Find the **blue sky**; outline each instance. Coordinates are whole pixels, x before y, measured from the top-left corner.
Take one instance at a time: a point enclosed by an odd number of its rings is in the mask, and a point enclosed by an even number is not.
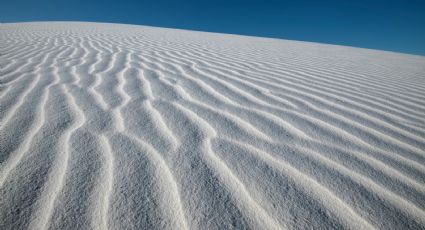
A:
[[[124,23],[207,31],[270,37],[345,45],[425,55],[425,0],[369,0],[338,1],[336,0],[311,1],[306,0],[292,1],[262,0],[154,0],[150,1],[138,0],[0,0],[0,22],[41,21],[90,21]]]

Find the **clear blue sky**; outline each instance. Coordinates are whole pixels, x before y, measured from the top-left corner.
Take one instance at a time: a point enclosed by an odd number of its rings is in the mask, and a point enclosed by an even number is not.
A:
[[[270,37],[345,45],[425,55],[425,0],[354,0],[350,1],[342,0],[325,0],[321,1],[307,0],[292,1],[264,0],[155,0],[148,1],[140,0],[0,0],[0,22],[45,21],[89,21],[123,23],[187,29]]]

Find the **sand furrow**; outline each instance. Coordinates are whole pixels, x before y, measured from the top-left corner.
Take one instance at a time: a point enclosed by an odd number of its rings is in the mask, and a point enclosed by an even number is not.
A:
[[[33,217],[33,221],[29,225],[30,228],[39,229],[44,229],[48,228],[51,218],[53,211],[55,207],[56,198],[61,191],[63,191],[64,179],[67,172],[68,162],[69,157],[72,146],[71,147],[70,139],[73,133],[79,128],[80,128],[85,121],[85,117],[83,112],[81,111],[76,103],[74,98],[70,95],[66,86],[62,85],[62,90],[68,103],[69,109],[72,110],[75,117],[73,122],[71,126],[67,129],[61,138],[61,144],[63,147],[63,149],[59,149],[59,153],[52,169],[55,170],[48,175],[49,179],[43,192],[42,197],[39,198],[39,202],[41,202],[41,206],[39,210],[35,211]]]
[[[58,78],[54,78],[56,79],[43,89],[43,93],[41,97],[41,101],[39,107],[37,118],[34,122],[34,126],[30,129],[25,140],[21,143],[20,147],[11,154],[12,156],[7,159],[6,161],[1,164],[0,172],[0,187],[2,187],[5,179],[8,175],[16,166],[20,161],[25,153],[29,150],[31,143],[34,137],[39,131],[46,121],[44,111],[44,109],[48,100],[49,89],[51,86],[56,84],[59,80]]]
[[[328,218],[335,218],[340,220],[345,227],[356,229],[360,228],[363,229],[374,229],[375,227],[365,219],[358,214],[352,207],[342,200],[334,193],[325,186],[319,183],[313,178],[305,174],[290,164],[278,158],[276,158],[265,152],[252,146],[250,146],[244,143],[239,143],[234,141],[230,142],[225,141],[223,144],[232,143],[229,146],[224,148],[228,151],[232,151],[232,148],[237,147],[239,149],[237,154],[248,154],[272,167],[272,170],[288,177],[288,181],[285,183],[293,184],[300,189],[299,194],[306,193],[306,199],[313,199],[318,202],[331,212]],[[291,213],[282,212],[281,215],[287,215]],[[298,224],[302,225],[305,220],[301,220]],[[287,198],[289,199],[293,199],[295,203],[296,198]],[[319,215],[321,213],[312,213],[315,215]],[[291,194],[286,191],[287,196]],[[312,202],[307,202],[313,206]],[[318,217],[309,217],[313,219]],[[276,202],[278,206],[280,202]],[[310,207],[310,209],[314,209],[314,207]],[[284,185],[281,185],[284,189]],[[295,227],[300,228],[301,226]]]
[[[0,23],[0,229],[421,229],[425,228],[425,57],[380,51],[285,40],[105,23],[69,22]]]
[[[231,194],[235,197],[237,205],[239,206],[242,212],[246,214],[248,218],[254,221],[252,228],[258,228],[260,227],[268,229],[283,229],[277,221],[270,217],[267,213],[249,194],[245,187],[226,165],[223,161],[214,154],[211,148],[210,139],[216,136],[217,134],[214,128],[204,120],[191,111],[181,106],[176,105],[176,108],[180,110],[195,123],[196,123],[203,132],[205,132],[205,138],[202,144],[202,150],[205,155],[203,158],[211,168],[219,174],[219,177],[223,182]]]
[[[172,226],[181,229],[188,229],[187,223],[184,210],[181,204],[181,199],[180,195],[179,188],[169,167],[164,158],[151,146],[145,143],[141,140],[137,138],[130,136],[138,145],[147,150],[150,161],[156,166],[158,171],[162,171],[157,173],[164,177],[164,183],[160,185],[163,186],[161,193],[165,193],[163,199],[167,201],[164,205],[163,209],[170,209],[167,211],[164,210],[167,214],[172,219]]]

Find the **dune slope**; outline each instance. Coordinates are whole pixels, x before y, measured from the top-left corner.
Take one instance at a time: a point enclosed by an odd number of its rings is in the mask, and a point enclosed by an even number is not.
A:
[[[425,57],[338,46],[272,39],[115,24],[48,22],[40,23],[0,24],[0,229],[369,229],[425,229]]]

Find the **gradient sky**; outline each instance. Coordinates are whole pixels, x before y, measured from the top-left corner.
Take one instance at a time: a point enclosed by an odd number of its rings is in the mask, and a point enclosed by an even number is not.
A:
[[[294,1],[262,0],[156,0],[149,1],[139,0],[5,0],[0,0],[0,22],[51,21],[89,21],[123,23],[206,31],[250,35],[344,45],[425,55],[425,0],[354,0],[350,1],[340,0],[309,1],[305,0]]]

